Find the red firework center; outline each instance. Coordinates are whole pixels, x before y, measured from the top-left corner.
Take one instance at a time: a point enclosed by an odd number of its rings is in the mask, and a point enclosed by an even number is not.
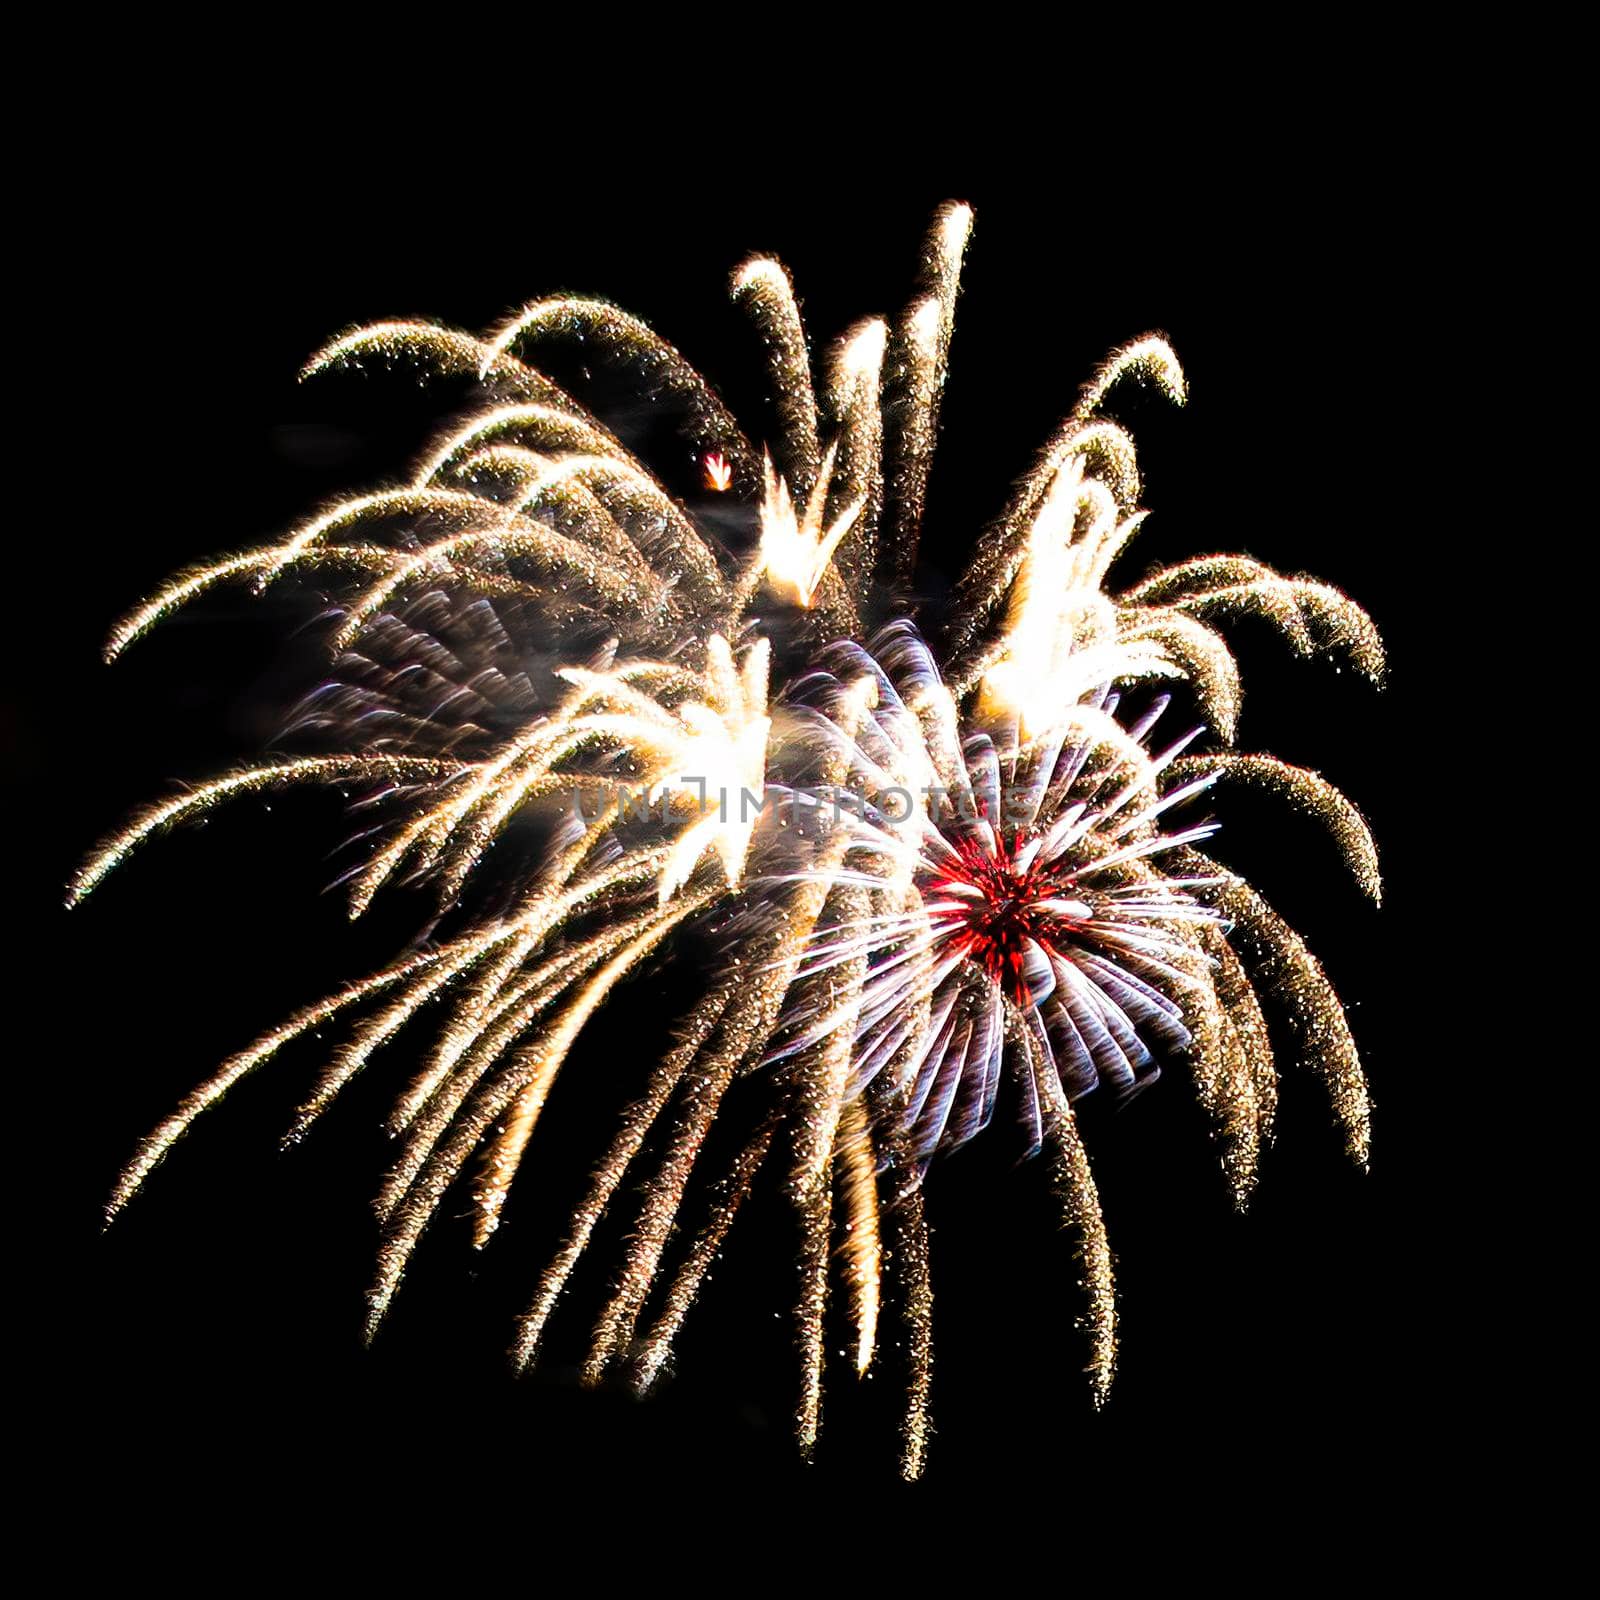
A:
[[[1051,954],[1063,956],[1066,943],[1094,917],[1093,908],[1080,897],[1075,872],[1059,864],[1032,861],[1027,845],[1038,846],[1036,835],[1023,840],[996,835],[992,852],[980,838],[951,841],[955,852],[922,886],[925,900],[947,898],[954,903],[941,914],[960,920],[955,943],[1016,1002],[1027,1007],[1054,984],[1047,961]]]

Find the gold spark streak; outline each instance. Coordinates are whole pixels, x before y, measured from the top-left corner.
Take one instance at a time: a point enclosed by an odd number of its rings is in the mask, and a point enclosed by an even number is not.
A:
[[[345,1086],[363,1069],[374,1053],[394,1037],[424,1005],[497,946],[514,937],[515,927],[499,927],[461,940],[441,952],[441,960],[413,979],[401,996],[375,1018],[366,1023],[351,1041],[339,1049],[317,1080],[309,1097],[298,1108],[281,1142],[285,1148],[301,1141]]]
[[[776,396],[781,436],[787,443],[788,457],[784,463],[786,475],[800,498],[808,497],[819,470],[820,453],[817,408],[804,329],[788,273],[778,261],[757,256],[742,264],[732,279],[732,298],[747,305],[761,335]]]
[[[598,1383],[620,1346],[630,1337],[655,1276],[690,1175],[709,1126],[738,1067],[766,1048],[850,844],[849,829],[836,829],[816,867],[814,878],[801,884],[792,897],[780,932],[765,951],[751,952],[748,978],[740,984],[712,1039],[712,1045],[691,1072],[687,1106],[674,1132],[662,1171],[648,1189],[637,1228],[612,1297],[597,1321],[583,1372],[586,1383]],[[852,741],[862,718],[876,702],[877,685],[867,677],[850,687],[843,722]],[[823,783],[833,787],[848,774],[848,756],[833,750],[824,766]]]
[[[924,1471],[932,1426],[929,1406],[933,1363],[932,1330],[933,1297],[929,1260],[929,1244],[923,1192],[914,1170],[901,1164],[897,1193],[886,1214],[892,1239],[888,1254],[898,1292],[897,1297],[905,1332],[907,1369],[906,1406],[901,1425],[900,1473],[908,1481],[918,1480]]]
[[[1007,1025],[1015,1043],[1027,1050],[1044,1120],[1057,1190],[1064,1204],[1065,1221],[1078,1232],[1088,1305],[1085,1324],[1091,1343],[1090,1377],[1092,1394],[1097,1407],[1105,1404],[1115,1372],[1117,1345],[1117,1324],[1113,1263],[1094,1179],[1071,1108],[1056,1072],[1032,1028],[1008,1000]]]
[[[421,478],[411,486],[338,501],[321,514],[298,527],[277,544],[260,552],[266,561],[253,586],[258,593],[289,566],[306,561],[335,534],[341,534],[368,522],[382,522],[404,517],[414,519],[427,518],[445,521],[453,525],[504,521],[505,508],[463,490],[437,486]],[[391,551],[391,556],[400,557],[405,552]]]
[[[1325,646],[1342,650],[1375,684],[1384,681],[1385,651],[1376,626],[1362,607],[1332,586],[1303,578],[1285,578],[1260,562],[1246,557],[1226,555],[1196,558],[1161,569],[1121,595],[1118,602],[1129,609],[1183,608],[1200,613],[1217,612],[1225,616],[1259,615],[1279,628],[1301,654],[1309,654],[1317,647],[1307,623],[1313,623]]]
[[[1296,767],[1264,754],[1232,754],[1185,756],[1170,764],[1166,779],[1174,786],[1206,772],[1217,772],[1225,781],[1236,780],[1260,786],[1324,823],[1340,849],[1360,889],[1376,903],[1381,902],[1381,878],[1375,841],[1358,808],[1335,786],[1310,769]]]
[[[776,1126],[770,1122],[748,1143],[721,1184],[712,1204],[709,1219],[698,1235],[690,1253],[667,1290],[660,1316],[641,1343],[631,1376],[636,1393],[644,1394],[654,1384],[671,1352],[672,1345],[709,1272],[769,1150]]]
[[[637,471],[643,470],[615,436],[590,416],[561,407],[539,404],[508,404],[486,409],[438,440],[416,468],[413,477],[414,490],[421,491],[454,467],[460,458],[477,452],[503,437],[528,438],[550,449],[575,450],[584,455],[619,461]]]
[[[1133,439],[1119,426],[1102,418],[1089,422],[1070,420],[1019,487],[1007,511],[988,529],[960,583],[964,603],[951,631],[951,650],[964,651],[981,631],[1011,589],[1029,553],[1037,548],[1040,520],[1048,516],[1052,503],[1076,494],[1079,483],[1097,484],[1103,472],[1112,507],[1131,506],[1139,491],[1137,460]],[[1070,525],[1061,531],[1064,540],[1073,532]]]
[[[598,1225],[655,1123],[726,1008],[730,991],[724,986],[707,995],[692,1011],[683,1037],[655,1069],[644,1097],[629,1109],[610,1148],[594,1176],[585,1199],[574,1212],[570,1230],[554,1260],[546,1270],[533,1301],[520,1320],[512,1354],[517,1369],[524,1369],[535,1360],[547,1321]]]
[[[1381,685],[1385,672],[1385,653],[1378,631],[1364,609],[1330,586],[1297,579],[1275,579],[1234,586],[1226,586],[1179,597],[1171,606],[1195,614],[1219,613],[1225,616],[1260,616],[1283,629],[1303,655],[1316,648],[1305,626],[1306,617],[1314,622],[1327,647],[1341,649],[1365,676]],[[1300,625],[1284,623],[1284,614],[1292,605],[1300,615]]]
[[[802,1229],[796,1321],[801,1360],[801,1382],[795,1422],[797,1440],[802,1454],[809,1457],[815,1446],[820,1425],[824,1355],[824,1334],[832,1221],[832,1169],[844,1094],[853,1061],[855,1023],[868,964],[864,953],[848,960],[828,975],[826,1008],[837,1024],[802,1066],[799,1076],[792,1190]],[[847,925],[867,915],[870,901],[861,888],[846,888],[832,897],[838,921]]]
[[[462,1057],[475,1048],[502,1014],[512,995],[526,992],[511,982],[543,935],[522,935],[506,943],[497,958],[475,978],[467,994],[456,1002],[450,1019],[422,1069],[395,1104],[385,1122],[386,1131],[395,1136],[403,1134],[440,1086],[447,1080]],[[558,965],[582,954],[576,951],[547,965]]]
[[[688,1091],[688,1105],[675,1130],[663,1169],[650,1187],[618,1285],[596,1325],[584,1371],[585,1382],[597,1383],[622,1343],[629,1338],[654,1279],[691,1172],[722,1099],[740,1065],[755,1058],[767,1046],[831,886],[830,881],[849,843],[843,828],[815,882],[804,883],[796,894],[775,948],[752,959],[751,970],[722,1017],[711,1048],[696,1063]]]
[[[1300,1036],[1304,1053],[1324,1079],[1351,1159],[1365,1170],[1369,1158],[1371,1109],[1367,1084],[1342,1005],[1321,967],[1297,933],[1249,885],[1230,877],[1224,887],[1214,891],[1216,903],[1234,925],[1228,937],[1253,971],[1254,983],[1283,1003]],[[1199,876],[1222,873],[1216,863],[1199,851],[1187,848],[1172,853],[1182,871]]]
[[[551,406],[580,417],[587,415],[582,406],[549,378],[511,356],[492,353],[484,341],[452,329],[425,322],[393,321],[362,326],[342,336],[315,353],[300,371],[302,382],[336,367],[360,367],[363,357],[374,355],[396,364],[408,358],[426,365],[441,376],[484,375],[528,400]]]
[[[503,1130],[490,1149],[475,1197],[474,1243],[481,1249],[499,1225],[501,1212],[514,1175],[558,1073],[579,1034],[612,989],[675,928],[723,892],[720,885],[688,893],[660,916],[656,923],[629,944],[594,977],[560,1019],[549,1036],[536,1042],[528,1056],[531,1074],[512,1105]]]
[[[456,868],[467,871],[489,839],[514,812],[543,789],[549,769],[590,739],[610,734],[626,744],[630,737],[651,737],[651,730],[641,723],[620,718],[579,717],[584,705],[623,694],[628,680],[654,664],[629,663],[604,676],[569,668],[558,675],[577,685],[578,691],[546,721],[536,724],[493,759],[462,770],[472,781],[406,826],[356,875],[349,895],[352,918],[364,912],[379,889],[414,849],[423,857],[421,865],[430,865],[476,808],[483,808],[477,828],[456,853]],[[654,720],[660,729],[673,730],[676,726],[664,708],[642,697],[629,705],[645,711],[645,725]],[[576,854],[567,858],[555,879],[561,883],[582,859]]]
[[[900,580],[908,583],[913,572],[945,381],[962,260],[972,225],[971,207],[955,202],[939,209],[924,248],[924,279],[928,296],[908,309],[896,330],[897,358],[902,367],[899,384],[905,409],[892,471],[895,494],[891,539]]]
[[[537,777],[514,771],[498,784],[485,780],[481,769],[471,785],[455,800],[426,812],[376,856],[351,884],[349,909],[352,918],[362,913],[405,856],[415,848],[418,872],[437,867],[436,900],[441,905],[451,905],[468,874],[512,815],[535,799],[591,792],[592,784],[565,775]],[[552,880],[566,882],[571,873],[561,873]]]
[[[1263,1134],[1263,1114],[1257,1095],[1259,1079],[1233,1020],[1233,1011],[1222,998],[1220,976],[1214,965],[1228,947],[1221,933],[1207,924],[1194,928],[1190,934],[1196,952],[1189,962],[1173,961],[1194,980],[1184,1015],[1192,1035],[1187,1061],[1199,1100],[1220,1145],[1220,1163],[1236,1208],[1243,1212],[1256,1185]]]
[[[1283,581],[1273,569],[1252,558],[1235,555],[1213,555],[1193,558],[1164,567],[1121,593],[1120,600],[1130,605],[1148,606],[1218,589],[1277,583]]]
[[[850,1050],[866,967],[865,951],[835,966],[824,979],[811,981],[818,994],[819,1008],[828,1020],[829,1028],[823,1049],[811,1053],[799,1077],[799,1118],[794,1139],[794,1184],[796,1195],[827,1187],[851,1061]],[[835,891],[828,900],[834,918],[817,924],[824,938],[833,922],[848,926],[868,916],[871,902],[863,888],[851,886]]]
[[[154,596],[115,624],[102,651],[109,664],[158,623],[189,602],[222,583],[254,574],[264,582],[290,563],[305,567],[348,568],[359,571],[387,571],[400,559],[396,551],[377,545],[341,545],[303,549],[286,557],[283,546],[248,552],[214,563],[185,569],[160,588]]]
[[[473,528],[395,558],[393,568],[356,597],[345,607],[345,618],[331,639],[336,649],[348,649],[397,592],[416,579],[433,580],[460,571],[460,558],[482,555],[494,560],[536,559],[563,590],[575,585],[604,605],[639,603],[638,585],[599,560],[591,546],[558,534],[538,523],[501,512],[490,527]]]
[[[1212,924],[1200,924],[1202,939],[1217,968],[1213,974],[1216,996],[1224,1006],[1243,1053],[1252,1080],[1258,1151],[1271,1143],[1278,1096],[1277,1074],[1266,1021],[1257,992],[1223,931]]]
[[[452,777],[463,770],[460,762],[412,756],[351,755],[301,758],[285,763],[247,768],[145,809],[126,827],[99,845],[69,883],[67,906],[77,905],[115,868],[150,837],[193,816],[204,813],[219,802],[241,795],[289,784],[415,778],[439,779]]]
[[[641,551],[664,579],[681,579],[689,588],[698,608],[715,608],[726,604],[726,589],[713,547],[656,479],[629,461],[602,454],[566,456],[553,463],[528,490],[527,507],[554,498],[558,500],[573,480],[606,503],[605,497],[614,496],[628,509],[664,520],[657,549]]]
[[[287,553],[282,545],[248,552],[221,562],[184,571],[162,588],[154,597],[116,624],[102,653],[109,663],[158,623],[195,598],[228,581],[254,574],[258,589],[289,568],[338,571],[379,575],[400,573],[404,579],[418,574],[412,557],[401,551],[380,545],[321,545]],[[488,596],[556,605],[563,589],[559,579],[525,581],[493,570],[455,564],[447,556],[439,556],[426,574],[437,583]],[[573,570],[603,589],[611,582],[603,564],[579,560]],[[569,608],[581,607],[582,600],[567,601]]]
[[[870,599],[877,560],[877,530],[884,499],[883,426],[881,375],[888,330],[882,319],[870,319],[851,331],[839,348],[834,364],[830,404],[837,423],[838,464],[834,487],[835,500],[862,506],[846,538],[841,541],[835,560],[857,605]]]
[[[1200,713],[1222,741],[1231,743],[1236,733],[1241,697],[1239,669],[1225,641],[1212,629],[1190,617],[1175,613],[1165,614],[1137,614],[1122,636],[1127,642],[1153,641],[1192,684]]]
[[[660,664],[629,662],[605,674],[568,666],[557,673],[577,690],[548,722],[538,725],[492,760],[471,770],[471,782],[399,831],[353,880],[350,897],[351,916],[359,915],[407,856],[417,852],[419,869],[432,866],[448,848],[451,856],[441,875],[440,892],[446,900],[512,815],[536,795],[601,788],[625,797],[626,786],[580,777],[550,778],[548,769],[596,739],[609,738],[630,749],[642,769],[638,783],[655,795],[687,796],[684,774],[693,774],[723,801],[685,830],[663,863],[659,894],[664,904],[708,848],[717,851],[731,886],[737,883],[758,813],[745,803],[745,790],[760,798],[764,781],[768,644],[759,638],[736,667],[728,643],[714,633],[705,644],[705,681]],[[584,836],[548,869],[547,880],[557,887],[576,870],[609,825],[603,814],[594,818]],[[712,702],[686,701],[671,711],[631,685],[639,677],[663,677],[667,684],[696,689]],[[588,703],[622,705],[621,713],[576,715]]]
[[[172,1114],[141,1140],[135,1157],[119,1175],[104,1213],[107,1224],[124,1208],[165,1154],[203,1112],[220,1101],[236,1083],[295,1039],[353,1005],[429,967],[440,959],[442,952],[429,952],[404,960],[336,995],[301,1010],[243,1051],[228,1059],[212,1076],[187,1095]]]
[[[506,323],[488,343],[491,357],[514,352],[519,343],[555,332],[577,336],[625,354],[637,362],[647,382],[655,392],[670,392],[690,404],[696,427],[696,444],[717,448],[731,460],[741,481],[753,482],[756,470],[755,453],[730,413],[695,368],[676,349],[640,319],[602,300],[568,297],[555,297],[530,303]]]
[[[499,496],[515,497],[515,504],[526,513],[541,505],[556,505],[562,512],[561,530],[601,551],[620,569],[653,595],[662,585],[639,549],[612,512],[580,477],[563,477],[553,471],[559,459],[519,445],[490,445],[459,460],[443,471],[481,495],[483,480],[489,479],[496,505],[505,503]]]
[[[463,776],[470,775],[471,781],[459,792],[414,818],[380,849],[354,878],[349,891],[348,910],[352,920],[365,913],[377,893],[399,865],[426,835],[444,840],[486,792],[491,792],[513,762],[524,756],[524,747],[520,742],[494,760],[463,770]]]
[[[652,914],[642,914],[592,938],[507,985],[497,1003],[475,1020],[475,1030],[453,1069],[442,1077],[430,1072],[425,1097],[415,1083],[391,1112],[385,1127],[393,1134],[406,1136],[402,1154],[386,1175],[373,1209],[385,1223],[405,1197],[465,1100],[508,1050],[571,985],[644,928]]]
[[[859,1376],[866,1375],[875,1354],[881,1291],[881,1260],[882,1252],[875,1156],[869,1124],[860,1098],[846,1102],[841,1115],[840,1162],[840,1183],[846,1218],[846,1238],[843,1248],[856,1337],[856,1369]]]
[[[418,1010],[452,981],[499,946],[516,939],[524,954],[573,912],[608,890],[660,867],[661,850],[625,858],[567,889],[553,883],[534,896],[517,917],[466,936],[444,950],[440,964],[414,981],[406,994],[368,1024],[334,1058],[298,1111],[284,1142],[298,1142],[348,1082],[359,1073],[374,1052],[393,1038]]]
[[[672,1132],[669,1151],[659,1174],[650,1184],[619,1279],[594,1328],[581,1379],[591,1386],[599,1383],[617,1352],[631,1337],[681,1205],[684,1190],[707,1133],[740,1062],[762,1046],[770,1033],[776,1010],[762,1004],[771,991],[770,984],[754,993],[740,992],[719,1023],[714,1048],[695,1062],[688,1080],[687,1103]]]
[[[1187,384],[1180,364],[1169,343],[1161,336],[1153,334],[1120,347],[1102,364],[1091,383],[1084,388],[1073,415],[1081,419],[1091,417],[1104,402],[1112,389],[1129,376],[1140,376],[1153,381],[1173,404],[1184,405],[1187,399]]]
[[[444,1197],[494,1121],[511,1104],[533,1070],[524,1057],[515,1060],[462,1111],[462,1106],[514,1041],[580,977],[648,925],[655,912],[631,920],[543,967],[526,989],[508,998],[503,1011],[411,1130],[401,1158],[387,1176],[375,1207],[384,1227],[375,1276],[368,1293],[367,1340],[373,1339],[396,1293],[410,1259]]]
[[[800,1293],[795,1304],[795,1328],[800,1354],[800,1399],[795,1407],[795,1439],[804,1458],[811,1459],[822,1418],[822,1326],[827,1313],[827,1259],[834,1212],[832,1208],[832,1171],[829,1154],[821,1156],[821,1172],[798,1176],[795,1208],[800,1214]],[[842,1028],[827,1039],[822,1074],[841,1078],[850,1068],[851,1036]],[[820,1114],[822,1093],[817,1086],[808,1086],[800,1115],[803,1127]]]

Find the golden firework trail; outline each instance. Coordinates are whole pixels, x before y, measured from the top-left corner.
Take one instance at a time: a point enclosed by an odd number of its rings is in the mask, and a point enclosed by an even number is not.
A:
[[[1106,409],[1121,384],[1146,383],[1182,405],[1186,379],[1161,336],[1133,340],[1102,365],[977,547],[950,609],[925,636],[909,599],[972,212],[954,203],[934,217],[916,296],[900,316],[860,321],[816,361],[786,269],[753,257],[731,279],[765,351],[776,425],[758,448],[679,350],[617,306],[572,296],[535,301],[483,339],[423,323],[381,322],[334,340],[304,371],[405,362],[481,383],[483,405],[434,443],[406,485],[341,500],[274,543],[179,573],[112,629],[108,658],[217,586],[314,583],[335,597],[326,681],[293,711],[287,731],[344,747],[242,769],[147,809],[99,847],[70,883],[75,904],[141,844],[242,794],[308,784],[338,786],[363,810],[365,855],[343,881],[353,917],[395,882],[431,886],[441,929],[370,977],[304,1009],[228,1060],[147,1135],[114,1185],[106,1216],[118,1214],[189,1127],[244,1076],[330,1025],[345,1028],[287,1131],[294,1141],[403,1033],[430,1032],[387,1121],[397,1152],[378,1193],[381,1240],[368,1302],[368,1336],[383,1324],[423,1235],[451,1196],[467,1194],[477,1247],[489,1245],[537,1152],[556,1079],[583,1069],[585,1028],[643,970],[693,949],[699,991],[601,1160],[519,1322],[513,1358],[530,1365],[607,1212],[638,1195],[623,1257],[592,1327],[584,1375],[654,1385],[748,1195],[775,1162],[798,1223],[796,1438],[809,1455],[820,1439],[833,1317],[851,1330],[840,1360],[865,1377],[888,1335],[907,1357],[900,1470],[919,1476],[930,1440],[933,1304],[924,1192],[933,1157],[978,1136],[1003,1106],[1030,1150],[1046,1151],[1082,1273],[1090,1391],[1103,1402],[1114,1377],[1117,1326],[1111,1249],[1076,1104],[1129,1095],[1181,1061],[1214,1125],[1226,1184],[1245,1204],[1276,1109],[1275,1023],[1325,1081],[1351,1157],[1365,1164],[1371,1132],[1367,1088],[1339,999],[1304,943],[1254,890],[1214,859],[1204,797],[1242,783],[1270,791],[1327,825],[1364,893],[1379,898],[1377,852],[1357,808],[1319,774],[1232,748],[1242,684],[1221,625],[1244,614],[1269,621],[1300,655],[1338,651],[1376,680],[1384,655],[1370,618],[1338,590],[1229,554],[1187,559],[1118,589],[1112,574],[1144,518],[1135,442]],[[544,347],[574,338],[606,351],[679,412],[701,490],[738,509],[742,537],[718,534],[537,363]],[[763,1107],[717,1175],[701,1174],[710,1137],[747,1081]],[[489,911],[477,890],[497,843],[514,871]],[[1158,734],[1171,696],[1193,705],[1203,726]],[[685,1229],[688,1195],[705,1191],[707,1209]]]

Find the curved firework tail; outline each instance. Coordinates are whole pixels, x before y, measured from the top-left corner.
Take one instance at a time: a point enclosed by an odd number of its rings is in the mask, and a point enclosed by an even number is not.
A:
[[[781,1157],[802,1233],[796,1319],[802,1371],[796,1433],[809,1451],[821,1420],[824,1309],[833,1287],[845,1294],[858,1373],[874,1363],[880,1315],[892,1308],[910,1356],[901,1468],[921,1472],[928,1434],[932,1302],[921,1191],[933,1155],[975,1137],[1005,1105],[1029,1151],[1046,1150],[1084,1262],[1094,1395],[1110,1386],[1117,1342],[1110,1250],[1073,1106],[1084,1094],[1127,1095],[1181,1060],[1214,1123],[1227,1182],[1242,1206],[1272,1128],[1277,1078],[1260,994],[1268,994],[1327,1083],[1352,1158],[1366,1161],[1367,1090],[1339,1001],[1304,945],[1252,889],[1209,857],[1202,795],[1219,781],[1264,785],[1327,821],[1365,892],[1378,897],[1376,853],[1357,810],[1317,774],[1231,750],[1240,681],[1218,620],[1264,616],[1302,653],[1339,648],[1376,679],[1383,651],[1369,618],[1338,591],[1234,555],[1187,560],[1117,591],[1109,574],[1142,519],[1134,441],[1102,408],[1119,382],[1143,381],[1182,403],[1185,379],[1164,339],[1140,338],[1106,361],[979,546],[935,656],[902,598],[915,558],[970,211],[951,204],[934,219],[919,295],[899,319],[854,327],[815,374],[787,272],[765,257],[741,266],[731,288],[762,334],[780,423],[769,451],[757,451],[690,363],[639,320],[599,300],[540,300],[483,339],[422,323],[379,323],[334,341],[305,370],[408,360],[481,380],[483,407],[438,441],[407,485],[342,501],[272,545],[181,573],[114,628],[108,657],[214,585],[312,579],[338,596],[328,680],[293,711],[288,732],[339,748],[239,770],[149,809],[98,849],[71,883],[74,903],[147,838],[239,794],[307,782],[357,790],[371,827],[368,851],[346,882],[352,916],[398,879],[430,881],[454,931],[292,1017],[227,1061],[143,1140],[107,1206],[114,1217],[194,1120],[244,1076],[325,1023],[347,1029],[289,1129],[298,1140],[378,1051],[427,1014],[433,1037],[388,1119],[396,1153],[376,1200],[383,1231],[368,1313],[375,1332],[444,1196],[467,1185],[480,1247],[493,1235],[556,1078],[577,1056],[585,1024],[642,963],[695,927],[725,951],[605,1153],[517,1329],[516,1361],[531,1363],[568,1280],[655,1133],[661,1152],[589,1346],[587,1377],[616,1370],[643,1389],[657,1378],[717,1249],[764,1166]],[[730,550],[593,415],[530,362],[543,343],[578,337],[632,365],[645,388],[678,400],[710,483],[755,512],[743,547]],[[716,1183],[699,1231],[672,1249],[686,1191],[730,1087],[743,1075],[768,1085],[771,1110]],[[534,812],[549,821],[508,902],[477,912],[470,893],[493,843]],[[1166,732],[1163,693],[1124,720],[1119,696],[1183,684],[1206,726]]]

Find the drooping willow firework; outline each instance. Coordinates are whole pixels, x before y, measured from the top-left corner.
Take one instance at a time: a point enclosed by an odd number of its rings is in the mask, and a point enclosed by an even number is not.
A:
[[[481,407],[440,440],[406,485],[342,501],[275,544],[181,574],[114,629],[108,657],[214,585],[314,579],[335,597],[329,678],[294,711],[287,733],[342,747],[244,768],[149,810],[95,852],[70,886],[76,903],[138,844],[235,796],[307,782],[354,792],[368,820],[364,858],[346,880],[352,916],[396,881],[431,884],[445,922],[386,968],[295,1015],[227,1061],[146,1137],[110,1197],[114,1217],[199,1114],[287,1046],[335,1022],[347,1028],[289,1129],[296,1141],[402,1028],[433,1024],[425,1052],[388,1118],[396,1153],[376,1200],[382,1233],[367,1332],[383,1321],[423,1232],[458,1184],[469,1193],[477,1245],[494,1234],[559,1073],[580,1067],[584,1026],[630,976],[695,933],[700,991],[599,1163],[516,1330],[516,1363],[527,1366],[599,1222],[639,1164],[659,1158],[589,1345],[585,1376],[654,1383],[735,1216],[766,1164],[780,1157],[799,1228],[797,1437],[809,1453],[820,1426],[827,1298],[844,1293],[858,1373],[875,1361],[880,1313],[895,1309],[910,1353],[901,1470],[919,1475],[927,1445],[932,1303],[922,1189],[933,1156],[977,1136],[1005,1098],[1031,1151],[1046,1150],[1084,1263],[1092,1392],[1105,1397],[1117,1351],[1111,1255],[1073,1105],[1086,1093],[1126,1096],[1181,1059],[1213,1121],[1227,1184],[1242,1207],[1273,1125],[1277,1078],[1260,993],[1269,994],[1328,1087],[1352,1159],[1368,1155],[1368,1093],[1340,1003],[1306,946],[1256,893],[1202,850],[1215,825],[1196,806],[1218,780],[1263,785],[1327,821],[1363,890],[1378,897],[1376,852],[1358,811],[1317,774],[1232,749],[1239,672],[1215,621],[1247,613],[1268,619],[1301,654],[1337,649],[1376,680],[1383,650],[1367,614],[1337,590],[1231,555],[1185,561],[1118,592],[1108,577],[1143,517],[1133,440],[1104,407],[1126,381],[1186,398],[1179,362],[1159,335],[1129,343],[1103,365],[984,539],[932,648],[908,599],[971,212],[950,204],[934,219],[919,296],[896,322],[864,321],[839,342],[818,384],[788,274],[773,259],[747,261],[731,284],[761,334],[778,403],[771,453],[756,451],[700,374],[645,324],[597,299],[538,300],[484,340],[421,322],[366,326],[320,351],[305,371],[405,361],[478,382]],[[743,548],[728,548],[602,422],[533,364],[541,345],[577,339],[627,365],[650,393],[675,400],[710,484],[750,510]],[[757,1084],[768,1110],[715,1183],[699,1229],[673,1261],[674,1234],[713,1125],[737,1080]],[[472,895],[490,848],[530,817],[544,819],[536,847],[520,829],[515,890],[484,912]],[[1158,737],[1166,693],[1119,720],[1119,696],[1183,685],[1204,726]]]

